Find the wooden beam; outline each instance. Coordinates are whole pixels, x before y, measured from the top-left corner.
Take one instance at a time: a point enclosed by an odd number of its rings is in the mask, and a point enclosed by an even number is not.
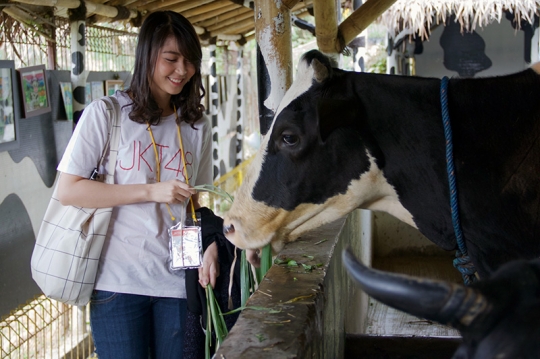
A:
[[[184,11],[182,11],[182,15],[186,17],[188,17],[202,14],[213,10],[220,9],[224,7],[228,7],[232,4],[227,0],[220,0],[218,1],[213,1],[204,5]],[[236,4],[233,6],[240,7],[240,5],[236,5]],[[179,10],[174,10],[177,11]]]
[[[192,9],[212,2],[212,0],[196,0],[184,1],[180,2],[176,0],[170,0],[164,1],[158,0],[144,7],[149,11],[154,11],[158,9],[163,10],[169,10],[181,13]]]
[[[282,4],[289,9],[291,9],[301,0],[282,0]]]
[[[78,0],[59,0],[55,1],[45,0],[16,0],[10,2],[17,2],[31,5],[44,6],[54,6],[68,8],[76,8],[80,6],[80,1]]]
[[[140,8],[150,12],[152,11],[163,10],[168,10],[170,7],[179,5],[179,2],[174,0],[163,0],[165,1],[157,0],[153,0],[149,1],[145,1],[144,4],[139,5]]]
[[[144,9],[146,5],[153,3],[158,4],[156,3],[161,3],[164,1],[158,0],[137,0],[133,2],[130,4],[134,7],[139,7]],[[178,1],[177,2],[178,4]]]
[[[197,17],[190,18],[190,21],[196,22],[200,26],[204,27],[208,27],[213,25],[217,25],[221,22],[237,16],[241,16],[247,13],[251,14],[253,17],[253,10],[248,8],[239,8],[223,13],[218,13],[214,15],[210,18],[203,20],[196,19]]]
[[[245,41],[247,42],[255,39],[255,33],[254,33],[252,34],[251,34],[244,36]]]
[[[239,5],[234,4],[230,4],[221,8],[206,12],[199,15],[191,16],[188,17],[189,21],[193,23],[213,18],[223,13],[227,13],[231,12],[235,10],[239,10],[242,9],[237,6]]]
[[[226,34],[230,35],[232,33],[242,33],[255,28],[255,21],[252,19],[246,19],[248,20],[241,21],[237,24],[232,25],[215,31],[210,32],[211,37],[212,36],[216,36],[219,34]]]
[[[316,27],[315,30],[318,48],[325,54],[332,54],[339,53],[337,42],[338,28],[336,3],[335,0],[314,0],[314,14]]]
[[[304,0],[304,1],[297,3],[291,10],[292,13],[295,13],[303,9],[305,9],[306,12],[307,10],[307,8],[311,5],[313,5],[313,1],[311,0]]]
[[[224,21],[220,21],[218,24],[206,27],[208,31],[212,32],[213,31],[220,31],[225,28],[229,26],[237,24],[241,22],[249,19],[254,26],[254,14],[250,11],[238,16],[230,18],[230,19]]]
[[[81,2],[77,0],[13,0],[14,3],[21,3],[33,5],[44,6],[52,6],[60,8],[66,8],[71,9],[80,7]],[[116,7],[94,2],[89,1],[85,1],[86,6],[88,15],[96,14],[105,17],[110,18],[115,18],[118,14],[118,10]],[[137,11],[129,8],[129,18],[133,18],[137,17],[138,13]]]
[[[297,18],[303,18],[301,19],[311,16],[307,8],[296,13],[295,16],[299,17]]]
[[[356,10],[346,19],[339,25],[338,30],[340,35],[344,41],[344,45],[348,44],[359,34],[363,31],[385,11],[397,1],[395,0],[368,0]],[[339,51],[340,53],[343,49],[342,47]]]

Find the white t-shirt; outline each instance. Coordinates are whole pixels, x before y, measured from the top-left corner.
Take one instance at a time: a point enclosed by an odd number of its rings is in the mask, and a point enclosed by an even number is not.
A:
[[[174,271],[170,270],[168,229],[174,224],[164,204],[148,202],[114,207],[106,239],[101,256],[95,288],[106,291],[163,297],[186,298],[184,270]],[[117,91],[116,95],[121,109],[121,136],[114,178],[116,184],[135,184],[154,183],[156,179],[156,160],[152,141],[146,124],[139,124],[128,118],[132,106],[123,107],[131,101],[125,93]],[[104,102],[97,99],[86,107],[79,121],[58,167],[58,171],[83,177],[89,177],[100,157],[106,142],[109,126],[109,120]],[[212,184],[211,149],[211,126],[206,116],[195,124],[196,131],[189,124],[182,122],[181,131],[190,185]],[[185,182],[183,165],[175,120],[175,114],[162,118],[159,125],[151,127],[161,161],[161,182],[176,178]],[[186,204],[170,205],[174,216],[179,220]],[[101,173],[105,172],[107,159],[105,159]]]

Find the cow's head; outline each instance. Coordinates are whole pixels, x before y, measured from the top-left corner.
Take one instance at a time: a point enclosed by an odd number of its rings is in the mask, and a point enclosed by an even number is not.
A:
[[[383,272],[366,267],[354,257],[351,251],[343,251],[343,261],[347,270],[365,292],[380,302],[414,315],[448,325],[460,330],[464,342],[457,350],[453,358],[458,359],[503,358],[540,358],[540,342],[537,338],[540,334],[540,259],[528,261],[521,260],[508,263],[501,267],[489,278],[468,286],[452,283]]]
[[[329,59],[316,50],[305,54],[299,63],[296,79],[280,104],[273,122],[246,174],[243,183],[236,193],[234,203],[224,219],[224,227],[227,238],[240,248],[259,248],[269,243],[273,244],[274,250],[279,250],[283,243],[296,239],[307,231],[342,217],[363,203],[369,203],[374,210],[383,201],[396,197],[395,192],[388,184],[380,171],[382,159],[369,131],[362,121],[363,105],[350,86],[343,71],[331,67]]]

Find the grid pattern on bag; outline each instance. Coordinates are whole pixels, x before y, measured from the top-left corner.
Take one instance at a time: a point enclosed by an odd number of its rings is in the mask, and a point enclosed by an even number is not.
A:
[[[47,297],[66,303],[80,306],[87,304],[93,289],[101,252],[108,229],[112,208],[103,208],[97,209],[72,206],[63,206],[57,198],[57,187],[50,201],[39,231],[31,260],[32,276]],[[114,183],[114,171],[120,134],[120,129],[118,116],[119,106],[115,98],[105,97],[105,102],[110,113],[111,129],[108,138],[109,144],[105,146],[103,154],[97,167],[99,168],[106,153],[110,153],[107,169],[106,183]]]
[[[32,262],[35,277],[42,276],[41,281],[48,288],[55,288],[53,292],[45,293],[51,298],[60,300],[67,298],[77,304],[85,304],[80,302],[80,297],[89,296],[93,288],[101,251],[107,231],[112,208],[93,209],[70,206],[62,206],[53,194],[48,210],[40,229],[41,242],[37,242]],[[39,265],[34,266],[34,260],[43,262]]]

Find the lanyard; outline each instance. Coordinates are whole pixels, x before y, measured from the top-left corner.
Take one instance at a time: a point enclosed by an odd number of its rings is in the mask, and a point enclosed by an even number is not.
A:
[[[179,141],[181,155],[184,171],[184,177],[187,185],[189,185],[189,182],[184,151],[182,138],[180,130],[180,126],[178,123],[178,114],[174,105],[173,107],[174,111],[176,115],[177,134]],[[157,182],[160,182],[160,172],[161,162],[160,162],[156,144],[150,124],[148,124],[148,130],[152,141],[157,167],[156,172]],[[197,223],[196,218],[195,211],[192,199],[190,196],[190,201],[192,213],[193,223]],[[175,221],[175,217],[173,216],[172,212],[168,203],[166,203],[167,209],[172,220]]]

